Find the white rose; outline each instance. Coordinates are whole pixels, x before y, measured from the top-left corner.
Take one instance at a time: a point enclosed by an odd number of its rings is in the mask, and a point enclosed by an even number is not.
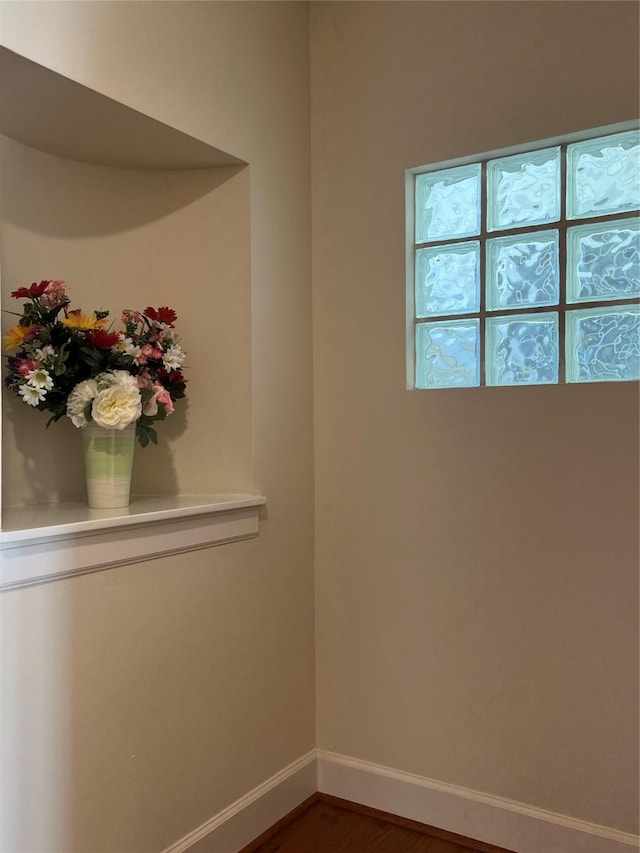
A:
[[[97,383],[92,379],[88,379],[78,384],[71,392],[67,401],[67,415],[75,426],[79,428],[84,427],[87,423],[84,412],[88,403],[94,399],[98,393]]]
[[[137,387],[127,387],[116,383],[111,387],[100,392],[93,401],[91,413],[93,421],[100,427],[110,429],[123,429],[141,416],[142,409],[140,392]]]

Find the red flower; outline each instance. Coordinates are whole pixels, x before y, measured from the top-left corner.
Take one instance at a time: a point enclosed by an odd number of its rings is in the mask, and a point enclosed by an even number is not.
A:
[[[174,370],[169,372],[164,368],[159,368],[157,372],[158,377],[162,380],[166,380],[169,382],[184,382],[184,376],[180,370]]]
[[[170,394],[172,400],[177,400],[185,397],[186,382],[181,371],[177,370],[168,371],[163,368],[159,368],[157,372],[157,377]]]
[[[29,288],[23,287],[11,293],[11,296],[15,298],[33,298],[38,297],[43,294],[46,289],[51,283],[49,280],[44,280],[39,283],[32,283]]]
[[[157,308],[157,310],[151,307],[147,307],[143,312],[146,317],[154,321],[165,324],[172,328],[174,327],[174,323],[177,318],[176,312],[172,309],[166,306]]]
[[[118,333],[109,332],[101,329],[87,331],[86,340],[89,345],[99,349],[109,349],[115,345],[120,341],[120,337]]]

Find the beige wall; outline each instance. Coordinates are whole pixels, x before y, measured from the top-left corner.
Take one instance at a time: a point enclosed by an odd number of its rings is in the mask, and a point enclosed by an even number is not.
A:
[[[315,422],[312,411],[307,8],[303,3],[152,2],[0,3],[0,40],[9,48],[248,161],[250,247],[253,484],[269,497],[259,539],[6,594],[2,603],[4,845],[13,853],[143,853],[160,850],[314,746],[313,444],[316,431],[316,529],[319,746],[634,832],[637,756],[637,385],[480,390],[427,395],[404,391],[404,168],[630,118],[637,112],[637,11],[633,3],[320,3],[311,5]],[[242,220],[242,189],[234,200]]]
[[[431,393],[405,391],[404,169],[630,119],[638,110],[638,12],[636,4],[608,2],[496,3],[320,3],[311,4],[314,381],[315,392],[318,744],[322,748],[632,832],[637,830],[637,612],[638,384],[455,390]]]
[[[59,200],[64,215],[57,217],[43,213],[20,219],[19,193],[3,233],[8,248],[2,286],[13,290],[12,275],[31,278],[18,247],[34,248],[40,264],[62,261],[73,252],[71,280],[90,273],[94,247],[100,266],[113,249],[118,273],[144,275],[146,255],[158,241],[164,242],[150,266],[157,275],[165,256],[175,282],[183,261],[193,273],[206,267],[208,255],[195,256],[202,239],[180,258],[165,250],[169,235],[208,225],[217,230],[205,248],[212,258],[214,288],[176,281],[176,294],[198,303],[185,313],[184,344],[211,358],[206,369],[221,370],[227,394],[246,393],[249,368],[252,374],[251,398],[236,400],[239,459],[221,458],[225,473],[215,470],[215,457],[190,428],[186,444],[166,426],[160,437],[183,463],[175,474],[181,488],[200,486],[203,471],[227,488],[253,488],[269,497],[258,539],[5,594],[2,601],[3,851],[39,853],[148,853],[168,846],[314,746],[313,571],[313,450],[310,293],[308,34],[306,5],[297,3],[7,2],[0,4],[1,44],[249,162],[249,168],[204,196],[192,185],[180,205],[168,179],[163,192],[146,176],[162,214],[151,224],[140,207],[127,211],[118,201],[118,227],[74,235],[83,218],[64,206],[101,182],[93,167],[59,163],[42,174],[74,178]],[[219,385],[203,391],[199,364],[194,364],[190,419],[202,428],[198,406],[206,401],[213,419]],[[204,354],[206,340],[189,341],[208,312],[221,333]],[[157,288],[143,280],[125,294],[145,302]],[[35,183],[43,155],[30,154],[25,174]],[[236,267],[229,261],[229,245],[245,242]],[[114,309],[125,298],[121,281],[113,291]],[[22,155],[4,148],[12,171]],[[240,341],[227,338],[241,314]],[[223,290],[236,285],[241,289],[228,302]],[[96,291],[109,275],[104,269],[93,282]],[[37,458],[49,439],[42,428]],[[153,466],[145,461],[147,483],[153,480]],[[250,311],[244,282],[251,275]],[[50,489],[55,467],[43,478]]]

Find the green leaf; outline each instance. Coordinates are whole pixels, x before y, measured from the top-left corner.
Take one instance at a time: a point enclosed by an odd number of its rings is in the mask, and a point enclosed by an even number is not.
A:
[[[143,414],[136,424],[136,435],[141,446],[146,447],[150,442],[157,445],[158,440],[156,431],[150,425],[154,420]]]
[[[59,376],[64,374],[66,370],[66,362],[69,355],[67,341],[59,349],[53,369],[54,375]]]

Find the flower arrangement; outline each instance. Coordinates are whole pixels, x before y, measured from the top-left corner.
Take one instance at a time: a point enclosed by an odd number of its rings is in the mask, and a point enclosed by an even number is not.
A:
[[[31,407],[52,413],[46,427],[66,415],[79,429],[91,422],[103,428],[121,430],[135,421],[138,441],[144,447],[150,442],[157,444],[157,434],[153,425],[174,412],[174,402],[185,396],[186,381],[181,371],[185,356],[174,330],[177,315],[170,307],[146,308],[143,312],[126,309],[122,316],[123,332],[107,327],[109,311],[95,311],[87,315],[78,309],[71,309],[66,283],[60,280],[45,280],[12,292],[12,297],[26,300],[18,324],[10,328],[4,339],[5,352],[9,353],[6,386]]]

